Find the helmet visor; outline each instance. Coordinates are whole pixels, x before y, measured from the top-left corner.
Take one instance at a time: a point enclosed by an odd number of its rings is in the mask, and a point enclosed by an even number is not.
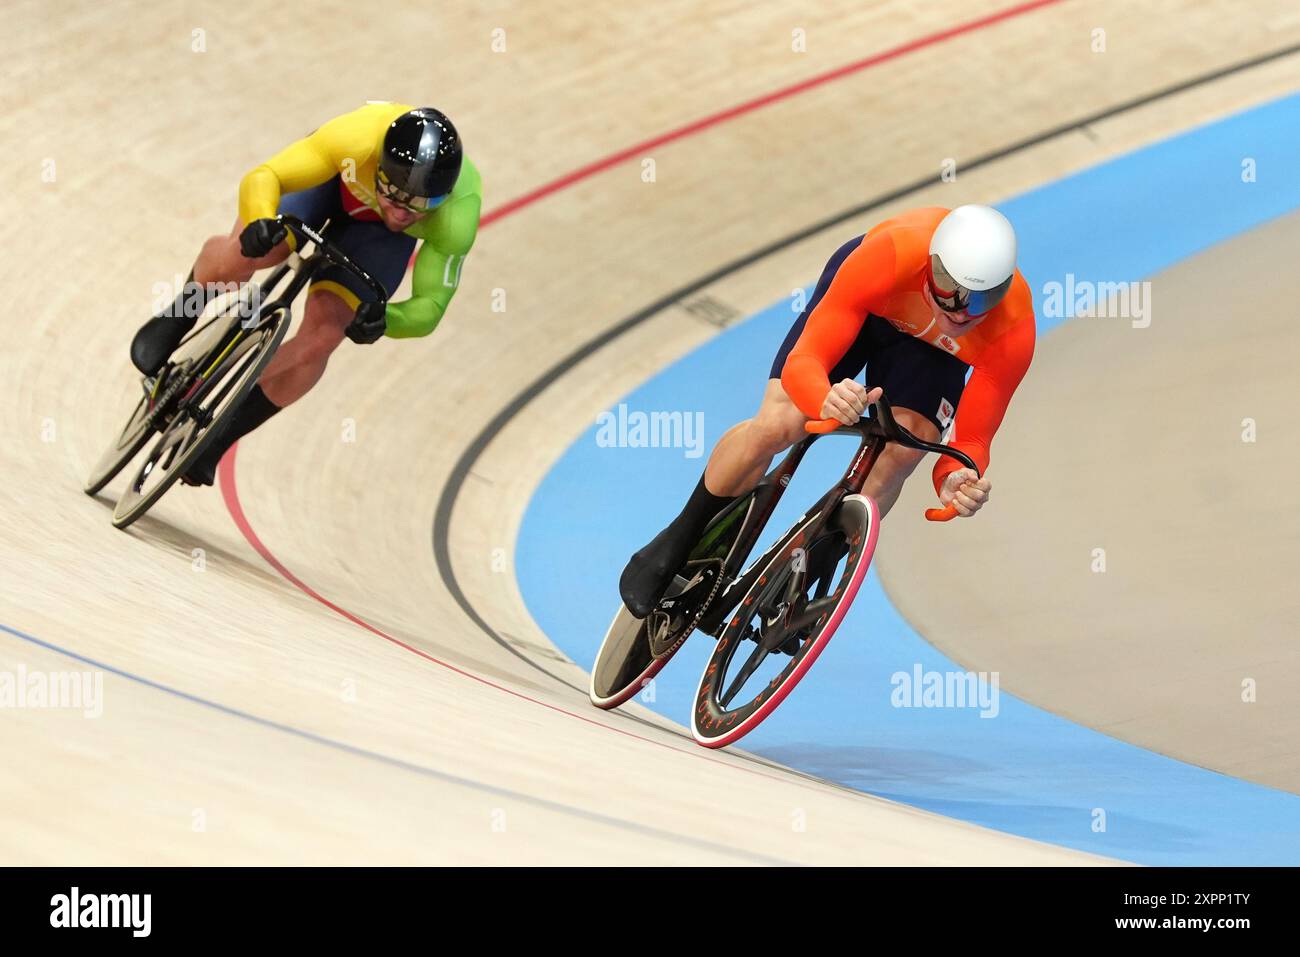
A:
[[[438,207],[446,200],[447,194],[435,197],[427,197],[419,196],[401,189],[392,183],[381,168],[376,175],[376,185],[377,193],[389,202],[412,212],[423,213]]]
[[[937,303],[947,312],[964,312],[971,316],[980,316],[990,311],[1003,299],[1011,284],[1014,275],[994,287],[984,290],[969,290],[950,275],[937,255],[930,255],[930,270],[931,290]]]

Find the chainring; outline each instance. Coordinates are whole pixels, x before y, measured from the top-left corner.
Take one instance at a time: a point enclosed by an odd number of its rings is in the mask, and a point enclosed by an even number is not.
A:
[[[693,631],[716,597],[723,578],[723,560],[715,558],[686,563],[684,570],[694,570],[695,574],[685,588],[673,595],[665,596],[646,618],[646,636],[652,655],[656,660],[673,654]]]

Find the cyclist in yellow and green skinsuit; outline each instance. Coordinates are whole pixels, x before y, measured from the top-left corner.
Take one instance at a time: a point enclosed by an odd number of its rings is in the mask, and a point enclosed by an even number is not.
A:
[[[207,239],[176,302],[140,328],[131,346],[132,362],[147,376],[156,375],[196,320],[214,285],[247,282],[257,270],[283,262],[292,240],[274,218],[279,213],[292,214],[319,231],[329,221],[325,235],[393,295],[399,285],[417,243],[410,299],[381,306],[365,300],[369,292],[352,274],[331,265],[311,284],[301,328],[281,346],[236,416],[183,477],[188,484],[212,485],[219,459],[235,441],[308,392],[323,375],[329,357],[345,337],[368,344],[384,336],[403,338],[429,335],[441,320],[459,283],[463,261],[475,240],[481,207],[480,174],[463,153],[458,134],[448,118],[435,109],[374,102],[333,119],[243,176],[239,193],[239,217],[230,233]]]

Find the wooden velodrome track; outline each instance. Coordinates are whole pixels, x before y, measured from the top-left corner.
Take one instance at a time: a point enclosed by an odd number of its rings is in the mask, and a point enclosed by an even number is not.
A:
[[[708,753],[649,711],[607,715],[588,707],[582,669],[564,659],[530,620],[516,590],[508,552],[532,487],[571,438],[632,386],[717,331],[682,304],[704,296],[742,317],[815,276],[835,235],[810,228],[839,213],[897,194],[842,221],[843,236],[904,205],[993,200],[1296,87],[1298,57],[1231,69],[1300,41],[1300,19],[1283,3],[1165,2],[1155,11],[1120,2],[968,5],[944,3],[826,3],[792,12],[781,4],[388,4],[382,21],[343,4],[283,5],[10,3],[1,49],[16,81],[5,85],[1,126],[14,165],[4,225],[9,316],[5,351],[0,671],[104,670],[103,717],[25,708],[0,712],[0,739],[13,769],[0,788],[3,863],[364,862],[1082,863],[1093,859],[837,788],[736,752]],[[431,339],[341,350],[319,389],[225,459],[221,491],[178,489],[124,536],[109,526],[110,501],[80,495],[83,476],[122,417],[132,388],[125,345],[151,305],[153,284],[185,273],[203,237],[230,226],[239,176],[288,141],[370,97],[432,103],[453,116],[485,178],[487,219],[448,317]],[[945,160],[1004,154],[945,184],[906,190]],[[788,93],[656,144],[661,135],[784,89]],[[607,156],[615,159],[553,189],[544,187]],[[777,243],[757,268],[725,268]],[[1115,113],[1115,107],[1183,85],[1187,88]],[[1095,28],[1106,29],[1107,52],[1092,52]],[[806,31],[806,52],[791,51],[793,30]]]

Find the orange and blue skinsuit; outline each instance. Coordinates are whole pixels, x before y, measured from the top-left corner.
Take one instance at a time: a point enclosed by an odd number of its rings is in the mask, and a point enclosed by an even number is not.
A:
[[[948,209],[924,208],[904,213],[876,225],[841,263],[828,287],[807,317],[805,327],[786,360],[781,375],[782,386],[798,408],[810,418],[820,419],[823,402],[831,388],[830,373],[858,339],[869,316],[880,316],[899,331],[944,351],[972,369],[957,406],[950,444],[969,455],[984,473],[989,464],[992,441],[1015,391],[1029,367],[1034,352],[1035,324],[1030,288],[1018,270],[1004,299],[968,332],[955,339],[942,333],[924,296],[931,236]],[[942,455],[933,469],[933,481],[937,492],[948,474],[962,466],[954,459]]]

